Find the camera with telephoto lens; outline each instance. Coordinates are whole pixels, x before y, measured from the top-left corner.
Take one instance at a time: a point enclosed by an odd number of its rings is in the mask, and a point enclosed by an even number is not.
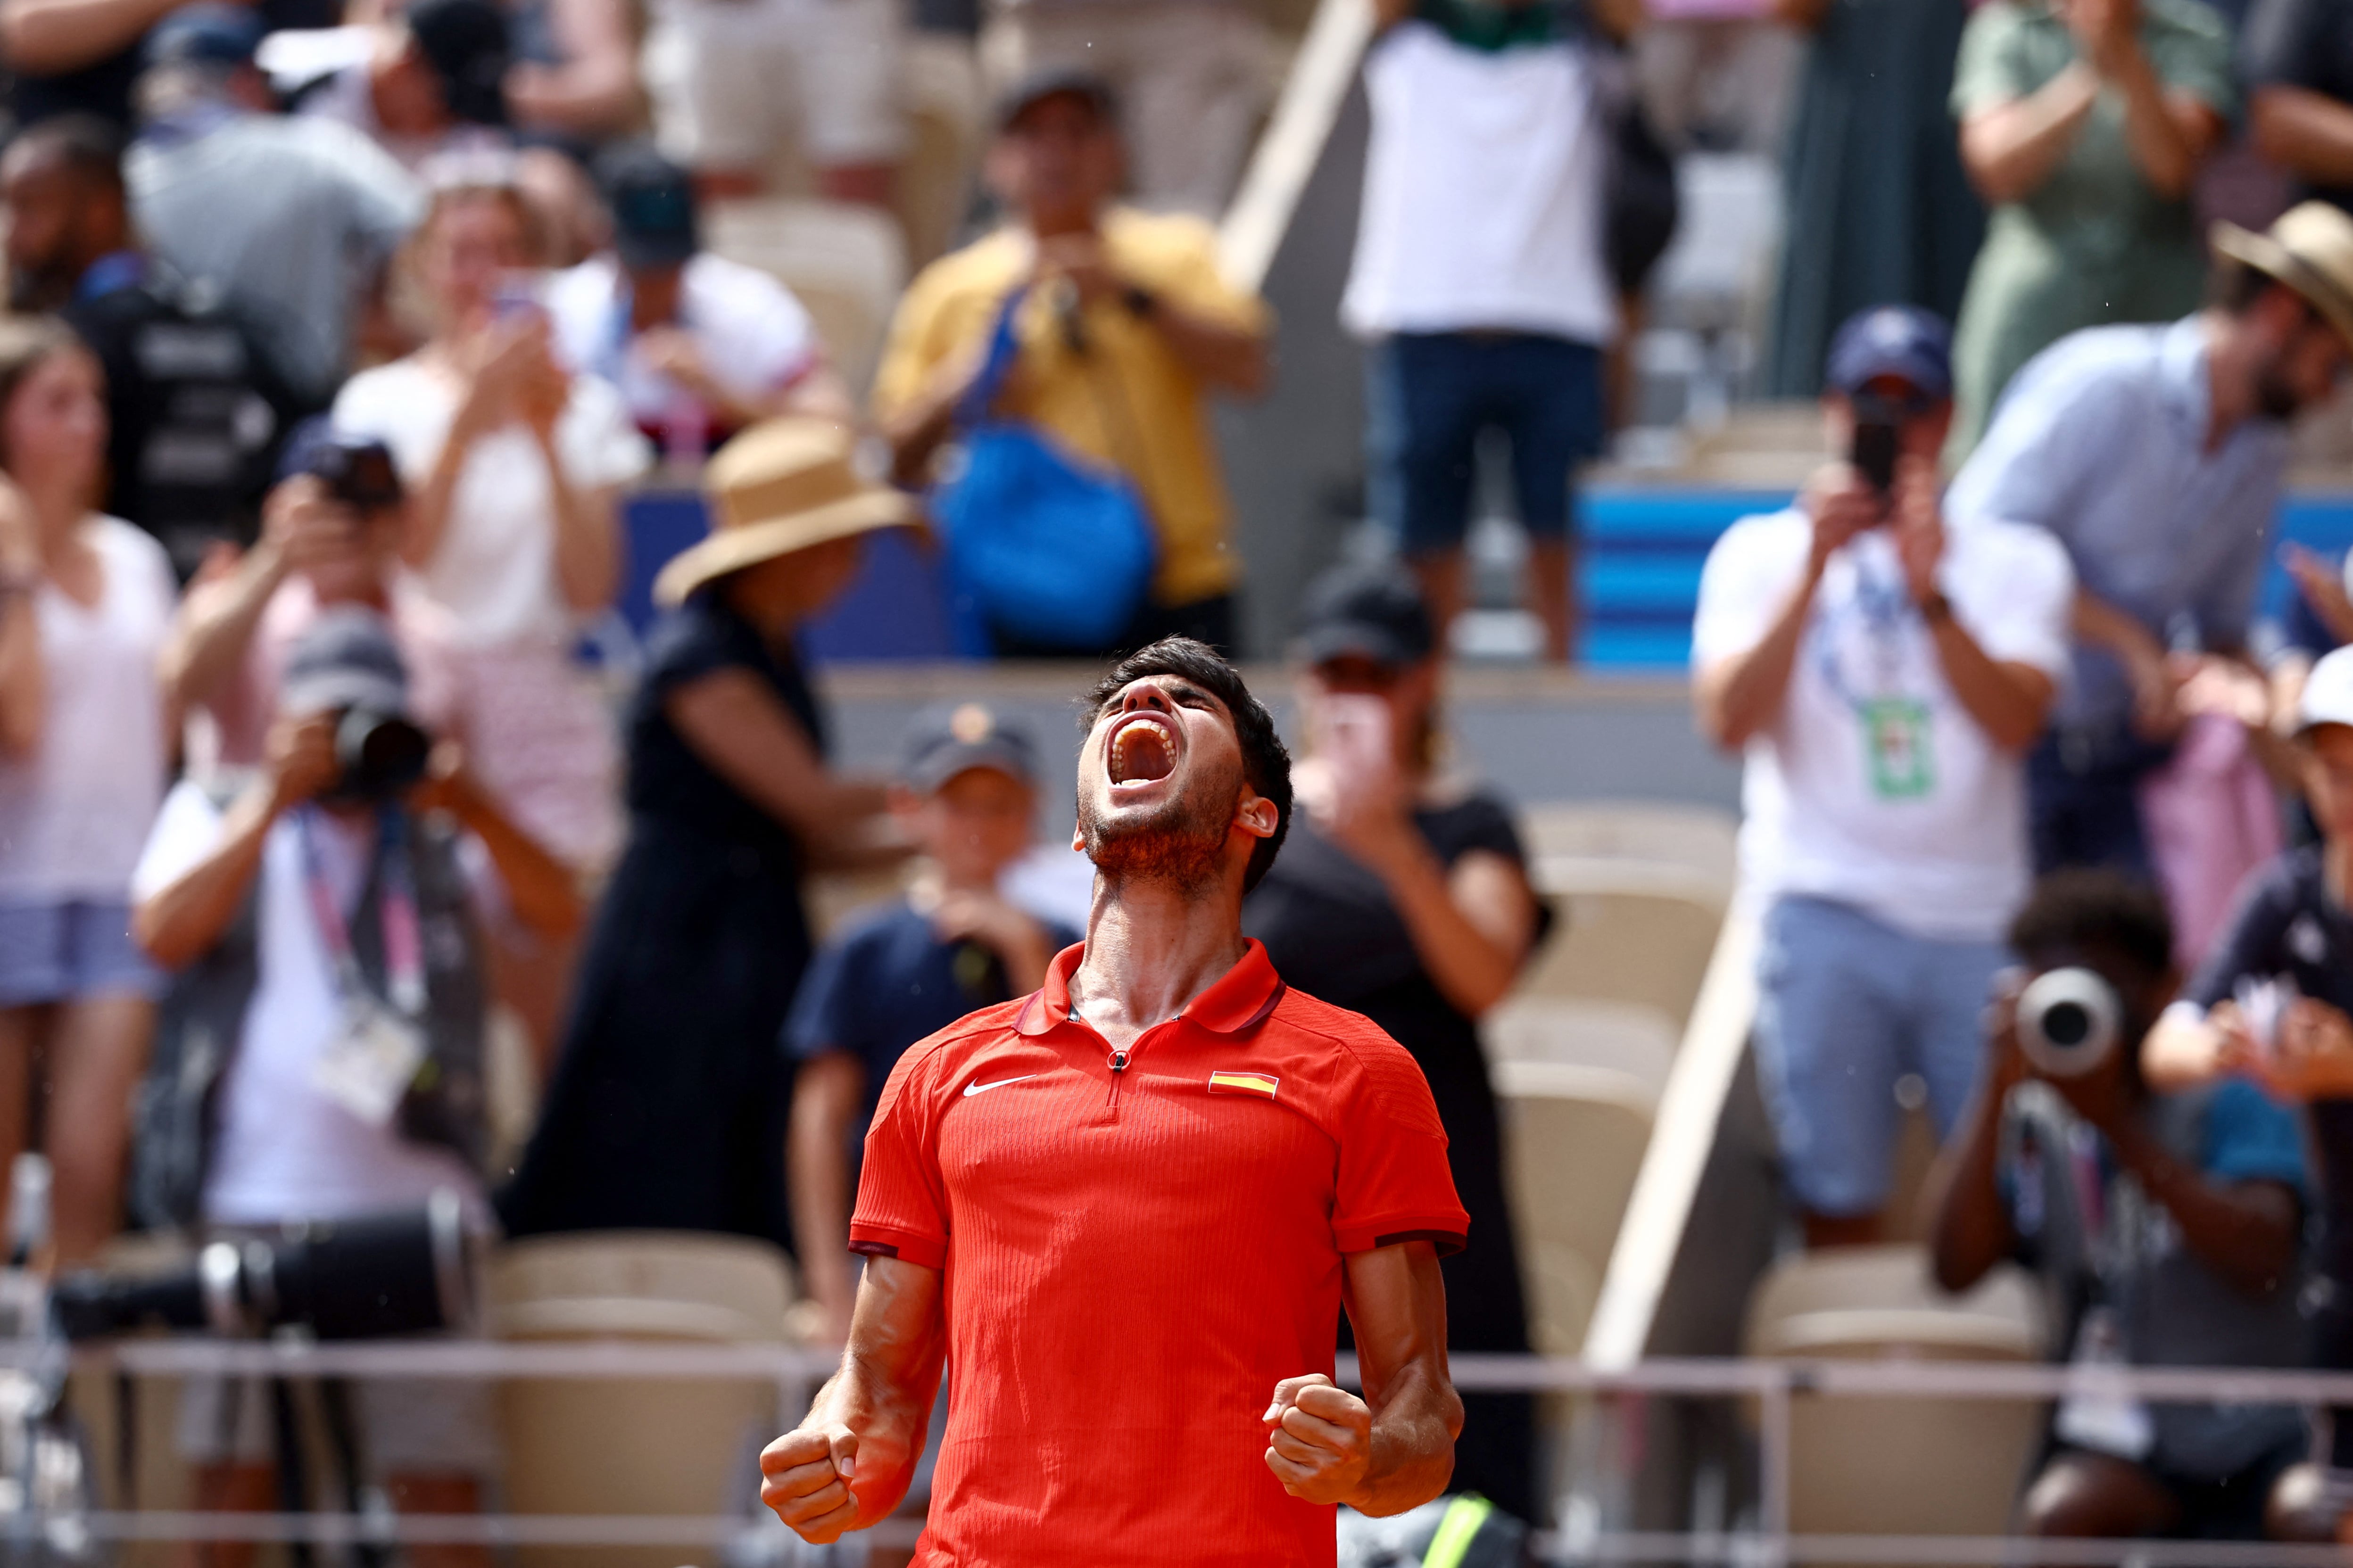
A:
[[[2083,967],[2065,967],[2040,974],[2021,992],[2015,1008],[2015,1030],[2019,1044],[2031,1067],[2044,1079],[2079,1079],[2098,1069],[2124,1041],[2123,1003],[2111,984],[2094,971]]]
[[[425,777],[433,744],[430,736],[407,718],[363,707],[345,709],[337,722],[335,741],[339,772],[331,797],[356,803],[378,804],[396,797]]]
[[[303,469],[325,483],[332,498],[364,514],[399,505],[406,493],[390,451],[381,441],[329,435],[318,440],[304,457]]]

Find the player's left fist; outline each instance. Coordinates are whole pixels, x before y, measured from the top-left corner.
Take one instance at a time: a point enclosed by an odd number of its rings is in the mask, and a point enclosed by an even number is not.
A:
[[[1265,1461],[1292,1496],[1317,1504],[1344,1503],[1357,1495],[1371,1460],[1371,1413],[1366,1404],[1321,1373],[1282,1379],[1261,1419],[1269,1428]]]

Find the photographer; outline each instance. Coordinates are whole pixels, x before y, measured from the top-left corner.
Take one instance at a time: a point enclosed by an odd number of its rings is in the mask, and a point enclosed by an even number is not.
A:
[[[2023,755],[2039,732],[2065,661],[2073,578],[2060,546],[2040,530],[1987,520],[1947,530],[1935,466],[1952,418],[1948,332],[1937,318],[1910,307],[1881,307],[1849,321],[1832,343],[1825,412],[1833,449],[1852,455],[1819,470],[1794,509],[1737,522],[1714,546],[1704,568],[1694,635],[1694,695],[1702,728],[1718,745],[1747,752],[1742,875],[1767,905],[1756,1049],[1787,1177],[1811,1247],[1871,1242],[1888,1194],[1900,1077],[1919,1074],[1940,1136],[1948,1133],[1978,1074],[1979,1014],[2004,956],[1999,936],[2029,885]]]
[[[480,840],[521,921],[564,936],[579,915],[567,873],[501,815],[447,746],[436,749],[410,718],[406,671],[382,617],[353,605],[329,608],[290,647],[265,769],[225,810],[202,786],[185,782],[166,799],[134,879],[133,932],[153,958],[175,973],[142,1108],[135,1201],[145,1222],[239,1228],[364,1215],[422,1204],[438,1189],[454,1190],[484,1215],[482,1051],[485,1013],[481,941],[459,851],[459,828]],[[360,1386],[360,1426],[371,1463],[401,1509],[445,1512],[476,1507],[491,1415],[480,1386],[406,1382]],[[200,1465],[202,1495],[227,1508],[265,1507],[271,1496],[259,1398],[198,1384],[184,1406],[182,1446]],[[477,1550],[412,1549],[412,1562],[448,1564],[487,1561]],[[234,1041],[222,1061],[210,1043]]]
[[[2152,1094],[2139,1069],[2141,1043],[2175,994],[2172,927],[2159,897],[2111,872],[2071,871],[2045,879],[2011,928],[2010,942],[2030,975],[2004,992],[1989,1018],[1988,1070],[1960,1136],[1947,1148],[1931,1180],[1935,1273],[1944,1289],[1966,1290],[2003,1259],[2016,1258],[2042,1274],[2057,1311],[2058,1344],[2079,1364],[2266,1366],[2291,1363],[2296,1348],[2295,1275],[2305,1169],[2294,1118],[2242,1079],[2182,1094]],[[2145,1406],[2131,1399],[2074,1396],[2057,1409],[2049,1454],[2021,1502],[2023,1528],[2039,1536],[2232,1538],[2257,1534],[2273,1483],[2305,1450],[2305,1423],[2294,1408],[2232,1405]]]

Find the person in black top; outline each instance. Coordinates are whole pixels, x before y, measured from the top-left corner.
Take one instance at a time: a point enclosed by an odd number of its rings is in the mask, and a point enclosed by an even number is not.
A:
[[[2289,851],[2251,877],[2225,931],[2179,1003],[2161,1020],[2143,1053],[2150,1080],[2171,1088],[2236,1071],[2251,1076],[2276,1098],[2306,1103],[2319,1224],[2305,1298],[2314,1358],[2323,1369],[2353,1372],[2353,648],[2339,648],[2318,659],[2304,686],[2296,713],[2305,795],[2321,841]],[[2331,1410],[2325,1464],[2291,1469],[2274,1491],[2271,1523],[2274,1535],[2331,1541],[2353,1520],[2353,1407]]]
[[[134,86],[142,67],[142,41],[187,0],[0,0],[0,55],[8,61],[7,106],[18,129],[70,113],[92,115],[119,127],[130,123]],[[256,18],[254,33],[332,27],[343,20],[342,0],[253,0],[248,7]]]
[[[1545,926],[1508,806],[1437,768],[1435,634],[1430,615],[1411,578],[1397,568],[1336,571],[1310,586],[1302,643],[1304,756],[1293,773],[1302,813],[1285,851],[1244,905],[1244,932],[1263,942],[1277,970],[1303,991],[1369,1017],[1410,1051],[1427,1078],[1450,1141],[1451,1173],[1472,1224],[1467,1248],[1445,1260],[1450,1346],[1464,1352],[1525,1352],[1529,1346],[1522,1275],[1504,1189],[1498,1108],[1477,1031],[1477,1019],[1509,991]],[[1523,1520],[1535,1517],[1533,1404],[1525,1394],[1471,1394],[1456,1453],[1455,1487],[1478,1491]]]
[[[540,1124],[499,1206],[511,1234],[641,1227],[733,1232],[791,1245],[783,1166],[790,1085],[776,1040],[812,947],[801,883],[811,866],[882,863],[894,857],[881,786],[841,780],[827,768],[825,721],[793,646],[795,629],[849,584],[865,532],[913,522],[906,499],[857,477],[847,431],[821,421],[776,421],[744,433],[714,457],[705,474],[715,531],[663,569],[655,595],[672,609],[651,634],[646,670],[628,720],[629,838],[599,908]]]
[[[219,542],[252,542],[282,437],[301,411],[241,321],[176,278],[139,247],[128,209],[117,134],[88,116],[47,121],[16,137],[0,161],[0,193],[10,218],[6,240],[11,304],[17,310],[58,310],[97,356],[105,373],[110,426],[106,508],[158,538],[184,583]],[[169,24],[160,32],[185,41],[201,30]]]
[[[788,1163],[798,1252],[810,1294],[824,1310],[829,1340],[846,1342],[857,1281],[848,1248],[849,1226],[864,1137],[892,1070],[905,1049],[975,1011],[1037,990],[1054,953],[1082,940],[1080,932],[1018,908],[999,891],[1000,878],[1034,842],[1037,758],[1030,738],[976,701],[930,709],[915,721],[892,808],[926,863],[908,892],[856,916],[820,950],[797,996],[785,1035],[785,1047],[797,1063]]]
[[[2240,67],[2246,84],[2251,139],[2256,153],[2294,177],[2299,194],[2353,210],[2353,10],[2337,0],[2254,0],[2240,37]]]

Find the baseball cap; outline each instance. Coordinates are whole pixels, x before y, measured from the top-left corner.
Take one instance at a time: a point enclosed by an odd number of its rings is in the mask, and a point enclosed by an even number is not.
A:
[[[406,717],[408,681],[405,663],[384,616],[359,605],[343,605],[328,607],[295,638],[289,650],[280,686],[280,708],[299,718],[358,707],[388,715]]]
[[[2299,734],[2324,724],[2353,725],[2353,646],[2328,652],[2315,664],[2308,676],[2297,708],[2296,731]]]
[[[1393,565],[1337,567],[1315,579],[1307,589],[1297,652],[1309,665],[1347,656],[1361,657],[1389,668],[1418,663],[1430,657],[1436,646],[1435,626],[1416,582],[1402,568]]]
[[[1038,773],[1035,749],[1026,731],[1008,724],[986,704],[969,701],[930,708],[917,717],[908,736],[902,774],[911,788],[928,795],[969,768],[988,767],[1025,784],[1034,784]]]
[[[507,118],[502,84],[512,58],[511,35],[504,13],[489,0],[418,0],[406,11],[406,24],[419,50],[440,79],[448,110],[459,121],[486,125],[504,125]]]
[[[1827,357],[1827,380],[1833,389],[1851,395],[1862,390],[1870,382],[1888,375],[1901,378],[1930,401],[1940,401],[1952,395],[1951,336],[1949,326],[1936,313],[1906,304],[1869,308],[1847,320],[1835,334]]]
[[[147,67],[197,64],[240,66],[252,64],[265,31],[258,11],[253,7],[206,2],[182,6],[167,14],[150,32],[142,48],[142,62]]]
[[[1104,122],[1117,123],[1117,100],[1108,81],[1094,73],[1072,67],[1042,68],[1018,79],[998,100],[997,124],[1000,134],[1010,131],[1020,117],[1035,105],[1053,97],[1074,96],[1085,101]]]
[[[612,216],[615,247],[624,267],[634,268],[682,265],[700,249],[696,201],[689,172],[642,142],[614,148],[596,162],[596,178]]]

